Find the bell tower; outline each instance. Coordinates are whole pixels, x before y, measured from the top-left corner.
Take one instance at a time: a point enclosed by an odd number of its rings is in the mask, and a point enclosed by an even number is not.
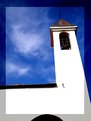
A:
[[[62,19],[60,20],[52,26],[50,28],[51,46],[53,49],[54,47],[54,54],[55,64],[55,68],[56,82],[59,89],[60,89],[64,88],[62,89],[66,90],[65,96],[66,95],[68,97],[73,99],[74,96],[76,102],[79,101],[78,104],[81,108],[82,109],[84,110],[84,77],[84,73],[81,59],[76,36],[77,26],[74,25]],[[60,93],[62,93],[61,91]]]

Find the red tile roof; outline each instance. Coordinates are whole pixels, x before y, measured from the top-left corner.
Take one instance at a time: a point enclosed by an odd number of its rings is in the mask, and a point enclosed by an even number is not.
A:
[[[59,21],[55,23],[52,27],[61,26],[73,26],[73,24],[71,24],[68,22],[62,19],[59,20]]]

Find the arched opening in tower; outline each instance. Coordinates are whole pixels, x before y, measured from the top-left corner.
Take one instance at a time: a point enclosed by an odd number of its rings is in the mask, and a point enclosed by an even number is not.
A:
[[[72,49],[71,48],[70,39],[69,38],[69,34],[66,32],[61,32],[59,35],[60,45],[62,50]]]

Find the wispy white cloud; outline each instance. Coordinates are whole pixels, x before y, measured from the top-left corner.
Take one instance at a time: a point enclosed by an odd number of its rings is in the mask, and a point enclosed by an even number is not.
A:
[[[42,59],[44,59],[48,57],[47,55],[49,54],[47,48],[44,46],[50,44],[49,41],[49,36],[46,36],[47,33],[49,33],[49,25],[52,20],[49,18],[48,13],[50,8],[42,7],[24,7],[7,7],[6,10],[6,19],[7,17],[6,26],[6,31],[8,35],[9,36],[12,43],[13,43],[15,52],[19,53],[25,56],[30,56],[30,54],[38,57],[42,57]],[[16,10],[19,11],[17,14]],[[47,43],[46,41],[47,39]]]
[[[41,82],[40,78],[44,79],[46,83],[49,78],[53,78],[54,72],[54,68],[55,67],[50,67],[53,63],[53,66],[54,66],[52,59],[53,55],[52,54],[53,51],[49,51],[54,49],[50,49],[50,40],[49,35],[50,37],[49,30],[49,25],[52,20],[50,19],[48,14],[49,8],[40,7],[36,8],[32,7],[7,7],[6,12],[6,30],[7,34],[6,39],[7,39],[6,43],[8,47],[7,50],[6,54],[10,56],[8,56],[7,55],[7,60],[8,62],[6,64],[7,70],[6,68],[7,74],[7,78],[9,74],[14,75],[22,76],[25,81],[25,75],[27,76],[26,81],[29,77],[29,80],[33,79],[37,80],[35,79],[35,75],[39,76],[37,77],[40,82]],[[10,49],[8,49],[10,46],[10,42],[12,45],[12,50],[14,51],[10,51]],[[9,57],[12,56],[12,53],[14,58],[9,59]],[[46,68],[46,64],[47,62],[48,66]],[[32,66],[30,67],[29,68],[29,63]],[[18,59],[19,61],[19,63],[17,61],[17,65],[16,62]],[[19,65],[20,62],[22,64],[20,65]],[[18,12],[15,11],[17,10]],[[10,60],[12,61],[8,61]],[[21,79],[20,77],[19,79]],[[33,65],[34,64],[36,65]]]
[[[51,78],[49,77],[54,76],[54,65],[45,66],[41,65],[40,66],[38,69],[41,70],[37,73],[40,73],[41,76]],[[52,74],[52,75],[51,76],[51,74]]]
[[[18,76],[23,76],[27,74],[29,70],[29,67],[23,67],[11,62],[6,62],[6,75],[10,74],[14,74],[14,73]]]
[[[26,56],[26,55],[33,54],[35,53],[33,52],[37,53],[35,52],[41,49],[39,48],[41,48],[43,43],[43,39],[41,35],[37,33],[33,34],[35,33],[31,33],[29,32],[25,33],[22,31],[22,27],[20,26],[15,25],[15,27],[13,24],[12,29],[11,39],[15,47],[16,48],[14,48],[16,52],[20,53]]]
[[[31,30],[32,26],[34,27],[38,27],[38,25],[42,24],[40,23],[44,23],[48,22],[46,23],[50,22],[50,18],[48,17],[48,13],[50,9],[51,8],[46,7],[48,8],[44,7],[6,7],[6,17],[8,21],[9,23],[10,21],[10,24],[16,23],[17,24],[22,24],[23,26],[27,25],[26,26],[30,24],[31,25],[32,25],[30,28]],[[19,12],[16,12],[17,11]]]

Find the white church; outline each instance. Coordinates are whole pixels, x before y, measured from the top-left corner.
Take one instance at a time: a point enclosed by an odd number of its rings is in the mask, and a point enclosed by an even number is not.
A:
[[[11,90],[13,91],[7,90],[6,93],[6,114],[84,114],[84,80],[85,80],[83,68],[79,50],[76,36],[77,26],[74,25],[67,22],[67,21],[60,19],[62,20],[60,20],[52,26],[51,25],[50,30],[51,46],[54,50],[55,67],[55,71],[57,87],[53,88],[42,88],[19,90]],[[14,101],[17,99],[19,101]],[[12,97],[12,99],[9,98]],[[18,109],[17,107],[18,105]]]

